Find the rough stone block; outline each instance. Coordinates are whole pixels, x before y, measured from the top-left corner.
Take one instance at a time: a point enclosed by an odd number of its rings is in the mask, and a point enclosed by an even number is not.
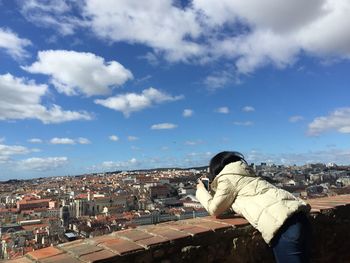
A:
[[[49,247],[34,251],[27,253],[27,255],[26,256],[35,260],[39,261],[43,259],[57,255],[64,253],[63,251],[55,247]]]
[[[79,260],[68,254],[61,254],[56,256],[55,256],[44,259],[39,262],[41,263],[81,263],[83,262]]]
[[[106,250],[100,250],[100,251],[92,253],[87,254],[80,257],[81,260],[85,262],[93,263],[102,262],[119,262],[117,261],[121,256],[114,253],[110,251]]]
[[[100,244],[100,246],[102,246],[107,249],[112,251],[113,252],[121,255],[124,254],[129,253],[133,253],[144,250],[145,249],[141,246],[133,242],[126,240],[118,238],[116,238],[112,240],[109,240]]]

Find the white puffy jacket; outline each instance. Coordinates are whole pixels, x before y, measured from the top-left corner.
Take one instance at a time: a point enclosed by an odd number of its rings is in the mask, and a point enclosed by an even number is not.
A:
[[[205,208],[211,215],[218,215],[231,208],[237,213],[245,217],[253,227],[260,231],[264,240],[269,244],[277,231],[283,224],[287,218],[296,212],[301,211],[309,212],[310,206],[302,200],[297,198],[287,191],[278,188],[259,177],[258,178],[244,162],[240,161],[228,164],[224,168],[215,178],[211,184],[211,188],[215,193],[213,197],[205,188],[197,188],[196,197]]]

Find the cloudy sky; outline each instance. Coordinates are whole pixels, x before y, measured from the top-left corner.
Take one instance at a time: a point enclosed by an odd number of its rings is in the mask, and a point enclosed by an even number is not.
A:
[[[211,156],[222,150],[236,150],[244,153],[249,162],[272,162],[280,164],[302,164],[312,162],[335,162],[341,164],[350,164],[350,30],[350,2],[341,0],[282,1],[278,0],[220,0],[161,0],[61,0],[0,0],[0,179],[69,175],[104,171],[162,167],[188,167],[207,164]]]

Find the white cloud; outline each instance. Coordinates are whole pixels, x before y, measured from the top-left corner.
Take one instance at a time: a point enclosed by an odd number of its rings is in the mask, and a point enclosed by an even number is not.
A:
[[[114,170],[129,169],[134,168],[140,165],[140,162],[135,158],[131,158],[130,160],[124,161],[106,161],[99,165],[94,167],[93,169],[100,169],[109,171]]]
[[[28,39],[20,38],[19,38],[17,34],[13,32],[9,29],[3,28],[0,27],[0,49],[4,49],[10,56],[16,59],[18,59],[23,58],[28,56],[28,52],[25,50],[25,46],[26,47],[32,44],[31,43]]]
[[[110,137],[109,135],[109,139],[112,141],[118,141],[119,139],[119,137],[115,135],[111,135]]]
[[[44,171],[48,171],[56,169],[62,167],[66,166],[68,163],[68,158],[66,157],[50,157],[42,158],[32,157],[34,158],[30,158],[22,160],[17,162],[18,166],[19,169],[24,170]]]
[[[234,63],[238,72],[247,74],[263,66],[270,64],[282,68],[293,64],[302,50],[309,54],[323,57],[333,55],[348,59],[350,52],[350,41],[348,29],[350,20],[347,14],[350,9],[350,3],[342,0],[312,0],[307,2],[300,0],[286,2],[273,0],[264,1],[254,0],[243,1],[235,0],[223,0],[218,3],[210,0],[195,0],[184,9],[170,1],[148,1],[143,4],[136,0],[132,1],[128,0],[122,1],[116,6],[110,1],[93,0],[87,3],[84,9],[89,18],[95,33],[99,36],[108,40],[134,42],[145,44],[151,47],[157,52],[164,52],[165,58],[171,61],[192,60],[207,61],[211,59],[228,58]],[[217,76],[211,79],[213,87],[225,85],[230,78],[222,75],[221,78]],[[238,29],[232,34],[231,30],[225,30],[229,27]],[[167,23],[158,24],[159,20]]]
[[[216,5],[207,0],[195,0],[194,3],[195,8],[199,9],[207,16],[208,32],[214,28],[223,28],[228,25],[238,28],[246,27],[246,30],[237,31],[234,37],[226,33],[224,37],[214,38],[211,42],[211,46],[216,48],[212,50],[212,56],[217,57],[227,56],[233,60],[238,72],[246,74],[251,72],[258,68],[268,64],[272,64],[279,68],[285,67],[294,63],[297,55],[304,48],[298,37],[301,29],[313,22],[318,20],[322,13],[322,1],[314,0],[309,2],[305,5],[304,1],[299,1],[288,2],[272,0],[262,2],[257,0],[239,1],[225,0]]]
[[[32,138],[28,140],[28,142],[33,143],[38,143],[38,144],[43,142],[41,139],[37,138]]]
[[[38,119],[46,124],[53,123],[58,123],[76,120],[91,120],[92,116],[88,113],[84,111],[76,112],[78,111],[68,111],[62,110],[60,106],[53,104],[49,109],[41,104],[41,100],[48,92],[48,87],[45,85],[36,84],[33,80],[27,80],[23,78],[17,78],[8,73],[4,75],[0,75],[0,120],[33,119]]]
[[[40,27],[50,27],[54,28],[59,31],[63,35],[72,35],[78,27],[86,26],[86,23],[82,20],[78,18],[73,15],[75,5],[79,5],[78,1],[60,0],[62,1],[48,0],[43,1],[37,0],[19,0],[20,11],[23,16],[29,21]]]
[[[194,112],[192,109],[184,109],[183,114],[182,113],[183,117],[189,117],[193,116]]]
[[[255,150],[251,151],[245,155],[247,161],[255,163],[266,162],[278,164],[291,165],[296,164],[301,165],[309,163],[328,163],[332,162],[338,164],[343,164],[348,165],[350,158],[350,149],[341,149],[333,148],[317,151],[310,151],[298,153],[281,153],[275,154],[267,153]]]
[[[59,92],[63,93],[70,96],[74,95],[83,94],[87,96],[100,95],[105,95],[110,93],[112,88],[122,85],[128,80],[133,78],[132,73],[122,65],[116,61],[105,62],[103,58],[90,53],[62,50],[48,50],[38,52],[38,60],[30,66],[22,67],[25,70],[32,73],[39,73],[51,76],[51,82]]]
[[[128,138],[128,141],[135,141],[139,139],[138,137],[134,136],[128,136],[127,140]]]
[[[348,59],[350,54],[350,41],[348,29],[350,20],[346,14],[350,9],[350,3],[339,0],[314,0],[306,2],[301,0],[287,2],[274,0],[264,1],[255,0],[241,1],[225,0],[216,5],[209,0],[194,0],[194,7],[200,9],[207,15],[209,22],[217,28],[224,27],[231,23],[239,27],[243,26],[247,28],[234,36],[228,35],[212,41],[213,51],[213,57],[229,56],[233,59],[238,72],[247,74],[263,66],[271,64],[280,69],[293,64],[301,53],[324,58],[335,56],[341,59]]]
[[[66,138],[62,138],[54,137],[56,138],[52,138],[50,141],[51,144],[61,144],[66,145],[83,144],[91,144],[90,140],[86,138],[80,137],[76,139]]]
[[[8,156],[4,156],[0,155],[0,164],[9,164],[9,162],[11,162],[10,158]]]
[[[56,105],[54,105],[47,111],[42,113],[43,116],[41,118],[42,122],[46,124],[51,123],[58,123],[76,120],[90,120],[94,119],[92,115],[85,111],[78,111],[80,112],[62,110],[60,106]]]
[[[178,128],[177,127],[177,125],[176,124],[168,123],[161,123],[159,124],[155,124],[151,126],[151,129],[154,130],[172,129]]]
[[[204,85],[206,85],[209,90],[214,91],[220,88],[224,88],[226,86],[234,80],[238,81],[233,74],[233,70],[231,69],[232,72],[226,70],[218,72],[216,72],[208,76],[204,79]]]
[[[128,163],[135,164],[138,162],[136,158],[133,158],[128,161],[130,162]]]
[[[220,107],[216,109],[215,112],[224,114],[228,114],[230,111],[228,107]]]
[[[54,0],[42,2],[31,0],[22,2],[22,12],[28,20],[47,26],[52,26],[64,34],[72,34],[77,27],[89,27],[98,38],[111,42],[127,42],[132,44],[136,43],[148,46],[153,49],[144,56],[153,61],[163,58],[169,61],[182,61],[200,63],[204,63],[219,59],[234,66],[237,73],[248,74],[261,67],[268,65],[272,65],[278,68],[282,68],[292,65],[303,54],[324,58],[337,58],[341,60],[350,58],[350,39],[349,34],[350,19],[348,15],[350,11],[350,2],[342,0],[302,0],[288,1],[268,0],[264,1],[256,0],[223,0],[219,1],[205,0],[193,0],[184,7],[176,1],[168,0],[161,1],[157,0],[141,1],[135,0],[120,0],[117,5],[112,0],[95,0],[83,1],[79,4],[69,1],[61,1],[58,5]],[[231,73],[227,71],[228,77],[218,75],[208,79],[213,88],[226,85],[230,78]]]
[[[143,90],[141,94],[131,93],[124,94],[113,97],[108,98],[103,100],[104,99],[96,99],[95,103],[117,111],[121,111],[125,117],[129,117],[132,112],[140,111],[146,108],[152,107],[153,105],[162,103],[170,101],[175,101],[183,98],[183,96],[171,96],[152,87],[151,88]]]
[[[350,133],[350,108],[339,108],[332,112],[327,116],[323,116],[315,118],[308,126],[308,134],[311,135],[319,135],[327,131],[333,130],[337,131],[341,133]]]
[[[81,137],[79,137],[76,141],[80,144],[91,144],[91,141],[89,139]]]
[[[10,165],[13,167],[17,167],[16,162],[18,162],[13,159],[12,160],[12,156],[21,155],[25,155],[30,153],[39,152],[40,150],[34,148],[30,149],[26,147],[19,145],[8,145],[0,144],[0,164]]]
[[[139,56],[140,59],[144,59],[148,61],[148,63],[152,65],[153,66],[157,66],[160,62],[160,58],[155,54],[151,52],[147,52],[145,55]]]
[[[73,139],[67,138],[62,138],[54,137],[56,138],[52,138],[50,141],[51,144],[58,144],[71,145],[75,144],[75,141]]]
[[[242,126],[252,126],[254,123],[250,121],[239,122],[237,121],[233,123],[235,124],[233,125]]]
[[[242,108],[242,111],[245,112],[254,112],[255,110],[255,108],[251,106],[246,106]]]
[[[186,60],[195,54],[200,54],[202,51],[202,47],[190,39],[198,37],[201,31],[200,26],[196,21],[196,11],[189,8],[185,10],[176,7],[172,5],[173,1],[169,0],[160,1],[156,0],[143,1],[133,0],[123,0],[119,1],[117,6],[113,1],[105,0],[91,0],[86,2],[84,9],[84,13],[90,20],[93,31],[101,38],[111,41],[125,41],[131,43],[141,43],[151,47],[156,51],[162,51],[168,60],[173,61]]]
[[[33,151],[23,146],[18,145],[14,145],[10,146],[11,145],[6,145],[0,144],[0,156],[7,156],[16,155],[27,154],[31,152]]]
[[[294,115],[296,116],[292,116],[289,118],[289,122],[294,123],[301,121],[305,118],[304,117],[299,115]]]
[[[152,75],[149,75],[149,74],[145,76],[134,80],[134,83],[138,85],[148,82],[149,82],[150,79],[152,79]]]
[[[290,37],[277,34],[269,30],[263,29],[257,29],[246,35],[240,35],[233,37],[229,37],[223,41],[217,40],[213,42],[213,45],[217,47],[213,52],[215,52],[214,56],[220,58],[225,56],[233,62],[234,62],[237,73],[242,74],[248,74],[254,71],[258,68],[271,64],[278,68],[284,68],[294,63],[299,50],[297,45],[293,45],[295,40]]]

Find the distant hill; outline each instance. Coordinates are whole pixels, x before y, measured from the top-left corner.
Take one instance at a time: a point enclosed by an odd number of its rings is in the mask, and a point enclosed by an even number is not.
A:
[[[22,180],[12,179],[5,181],[0,181],[0,184],[15,184],[21,182],[22,182]]]
[[[209,167],[207,166],[201,166],[197,167],[193,167],[185,168],[176,167],[158,168],[144,169],[132,170],[128,170],[128,172],[148,172],[159,171],[176,170],[183,170],[181,171],[190,170],[205,170]],[[106,174],[119,173],[122,171],[114,171],[112,172],[106,172]]]
[[[183,168],[177,167],[157,168],[148,169],[130,170],[125,171],[127,172],[145,172],[143,173],[150,172],[159,171],[176,170],[180,171],[195,170],[205,170],[209,167],[207,166],[201,166],[197,167],[193,167]],[[52,176],[48,177],[43,177],[27,179],[17,180],[19,179],[12,179],[5,181],[0,181],[0,184],[17,184],[21,183],[30,182],[34,180],[43,180],[41,179],[47,180],[52,178],[55,176]],[[101,173],[93,173],[91,174],[70,175],[65,176],[68,177],[82,178],[86,176],[91,176],[96,175]],[[115,171],[106,172],[103,174],[117,174],[122,172],[124,171],[119,170]]]

